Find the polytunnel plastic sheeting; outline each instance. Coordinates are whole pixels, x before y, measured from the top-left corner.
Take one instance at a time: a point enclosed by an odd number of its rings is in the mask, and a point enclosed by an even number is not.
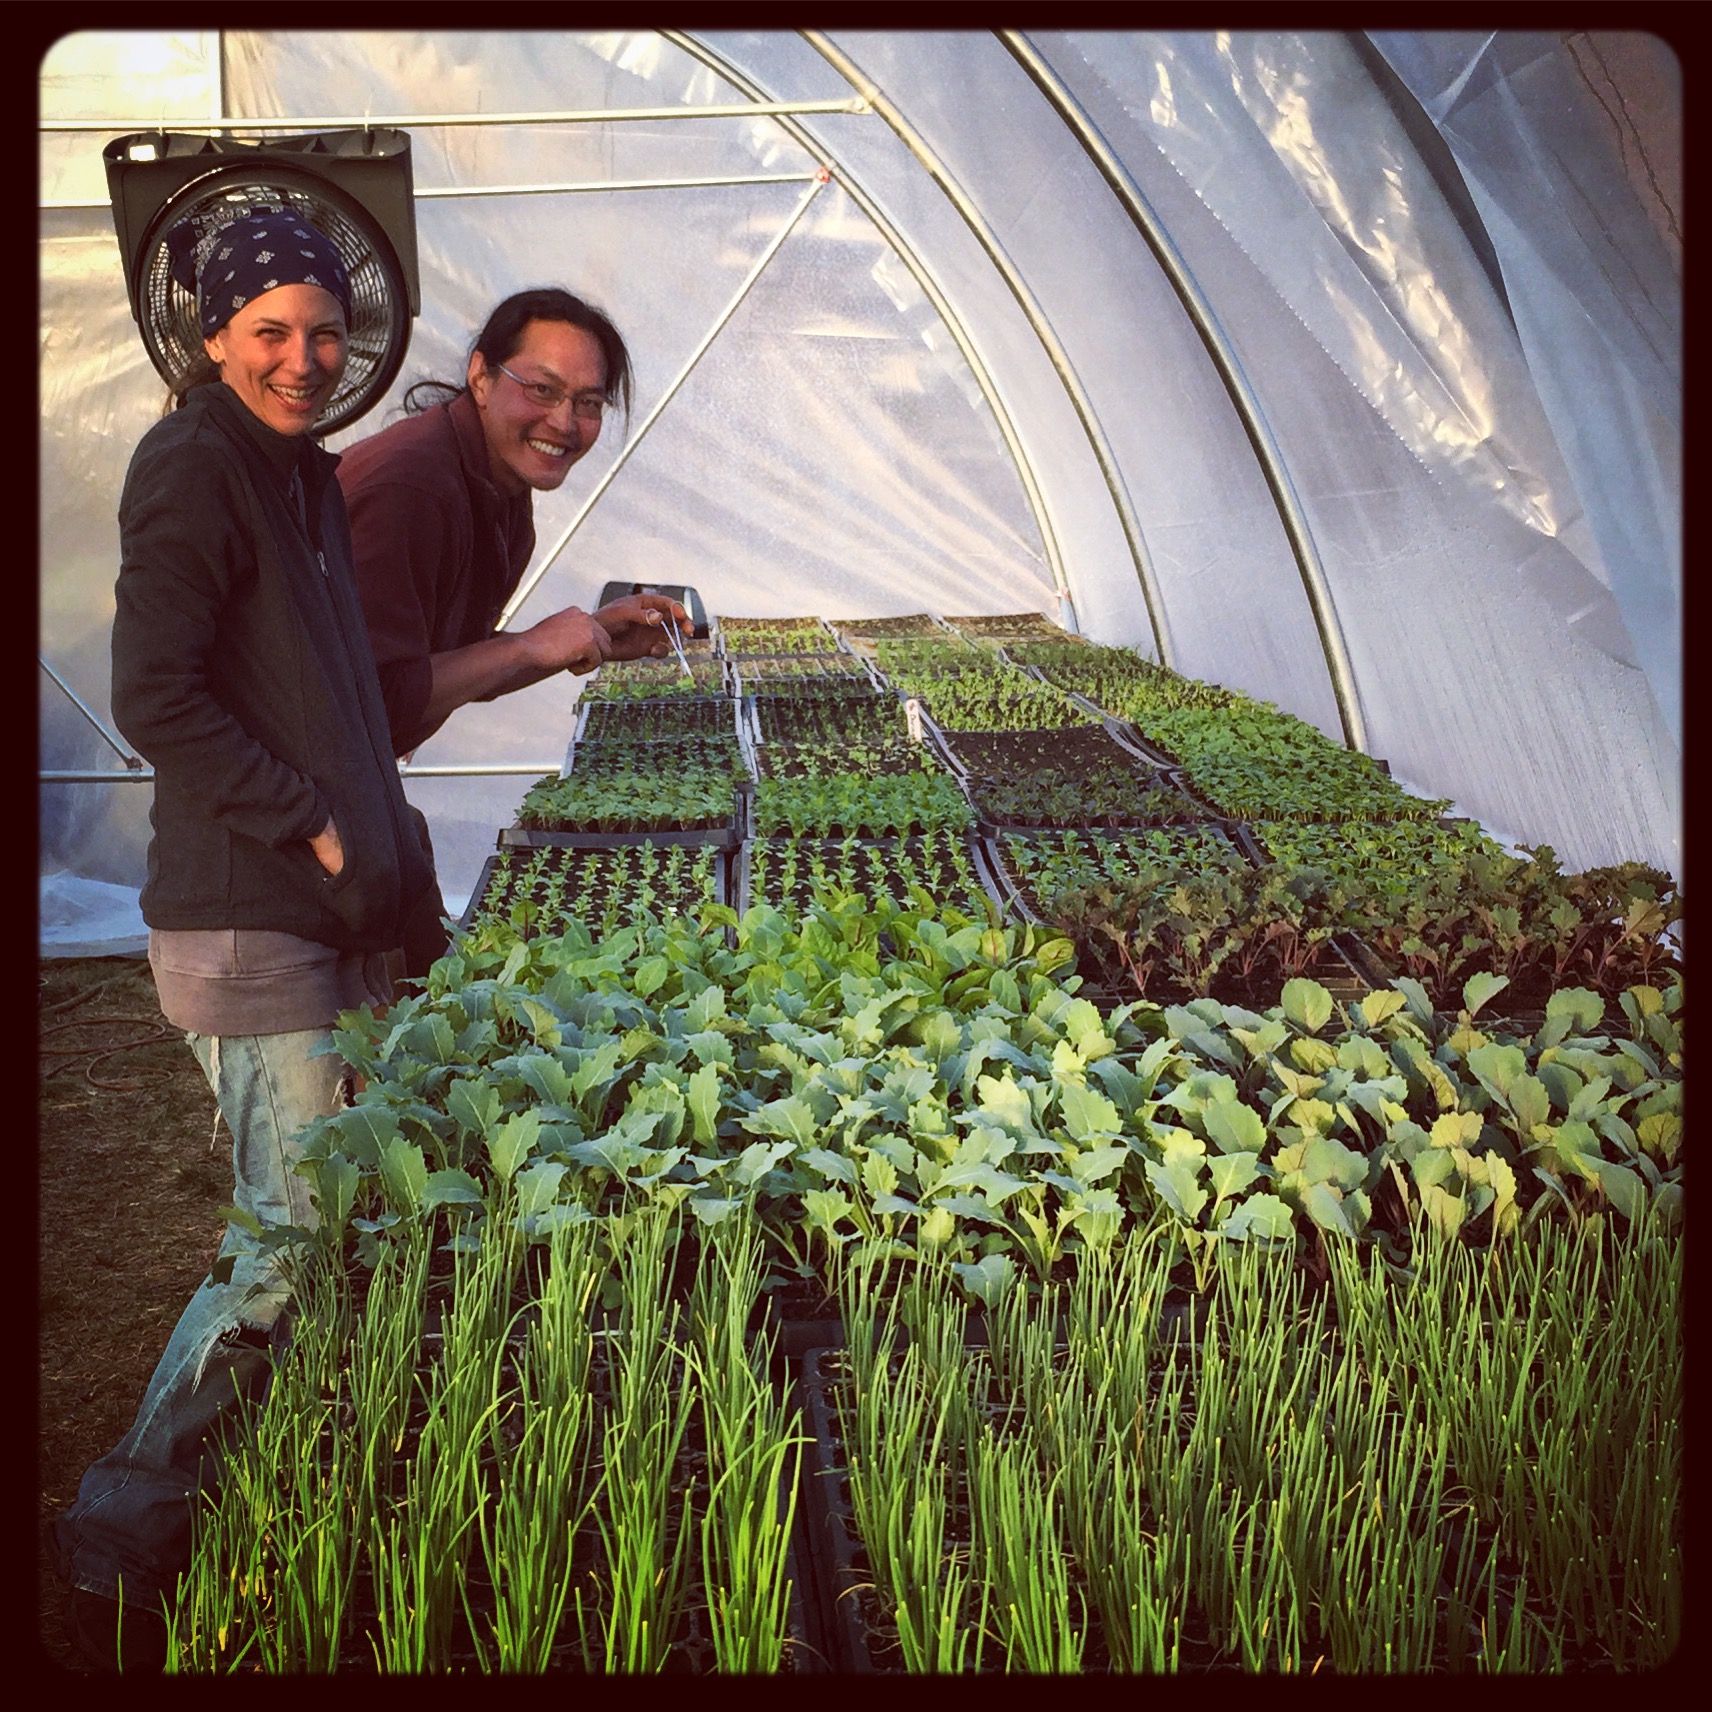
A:
[[[1681,491],[1681,351],[1680,238],[1654,166],[1660,140],[1637,130],[1637,121],[1664,126],[1664,142],[1677,141],[1668,115],[1680,109],[1680,75],[1668,46],[1650,37],[1588,37],[1571,46],[1550,35],[1376,32],[1374,39],[1446,138],[1496,244],[1523,348],[1611,571],[1602,574],[1669,729],[1681,733],[1681,538],[1676,498]],[[1612,79],[1611,54],[1621,54],[1645,97],[1629,103]]]
[[[1439,40],[1384,33],[1384,59],[1357,38],[1301,33],[926,33],[263,33],[128,36],[135,80],[109,37],[62,43],[43,68],[43,115],[112,116],[113,131],[43,138],[42,653],[103,721],[119,480],[161,396],[124,305],[100,145],[144,113],[188,128],[218,113],[404,120],[413,136],[424,306],[399,386],[333,449],[378,428],[417,374],[460,375],[470,335],[493,301],[525,283],[566,282],[612,310],[638,359],[638,407],[537,510],[541,577],[516,622],[595,596],[610,576],[691,583],[717,612],[1058,609],[1052,585],[1061,573],[1088,634],[1155,652],[1155,629],[1179,668],[1271,700],[1337,734],[1331,655],[1342,645],[1369,746],[1407,780],[1518,840],[1551,842],[1570,867],[1632,856],[1680,867],[1678,744],[1667,712],[1677,471],[1673,465],[1672,268],[1625,284],[1577,231],[1603,297],[1564,261],[1554,202],[1529,203],[1524,139],[1549,139],[1557,201],[1592,184],[1611,232],[1638,218],[1586,101],[1567,111],[1559,63],[1462,48],[1478,76],[1440,79]],[[87,942],[91,910],[47,901],[141,879],[148,787],[117,784],[42,788],[43,904]],[[576,687],[561,681],[459,712],[416,762],[559,764]],[[414,777],[455,907],[528,782]],[[799,117],[432,126],[410,115],[841,99],[871,85],[875,110]],[[1260,406],[1246,425],[1176,288],[1091,155],[1103,145],[1154,215]],[[43,768],[121,767],[104,738],[43,673]],[[1627,419],[1650,447],[1639,480],[1612,482],[1594,436]],[[1298,562],[1254,441],[1276,446],[1283,482],[1301,504],[1311,575]],[[1600,327],[1579,398],[1563,379],[1583,357],[1555,318],[1591,303]],[[1091,127],[1086,144],[1021,62],[1032,53]],[[612,190],[619,181],[725,176],[769,182]],[[735,309],[746,278],[799,210],[801,217]],[[732,313],[651,425],[649,418],[729,308]],[[1628,313],[1652,344],[1602,324]]]
[[[1639,855],[1675,869],[1680,863],[1678,751],[1623,621],[1527,359],[1457,221],[1341,37],[1207,34],[1146,38],[1137,55],[1104,54],[1102,37],[1077,38],[1087,102],[1165,220],[1254,382],[1306,511],[1354,669],[1372,748],[1408,780],[1517,837],[1550,842],[1575,866]],[[1185,188],[1215,220],[1214,227],[1183,207]],[[1204,661],[1185,669],[1217,677]]]

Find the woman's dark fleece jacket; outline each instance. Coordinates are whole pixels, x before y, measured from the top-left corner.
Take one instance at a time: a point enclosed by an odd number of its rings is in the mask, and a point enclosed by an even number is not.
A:
[[[121,562],[112,635],[113,711],[119,730],[156,769],[151,842],[141,904],[146,923],[157,929],[247,928],[282,931],[341,950],[381,951],[442,935],[427,906],[439,896],[404,799],[352,572],[349,526],[333,470],[338,460],[307,439],[276,434],[221,382],[196,388],[181,408],[149,430],[133,455],[120,504]],[[329,878],[307,843],[333,818],[345,851],[341,875]]]

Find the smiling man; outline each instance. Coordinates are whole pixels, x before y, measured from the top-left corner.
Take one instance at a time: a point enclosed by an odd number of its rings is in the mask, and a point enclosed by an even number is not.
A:
[[[413,752],[460,706],[515,691],[560,671],[589,673],[604,660],[667,654],[662,614],[687,623],[687,610],[663,595],[630,596],[590,612],[570,606],[516,632],[495,629],[527,566],[534,546],[533,493],[555,490],[598,439],[608,407],[629,405],[632,372],[624,341],[606,315],[565,290],[541,289],[516,294],[495,308],[471,349],[464,386],[424,380],[405,394],[406,417],[344,453],[338,472],[351,517],[358,582],[397,754]]]

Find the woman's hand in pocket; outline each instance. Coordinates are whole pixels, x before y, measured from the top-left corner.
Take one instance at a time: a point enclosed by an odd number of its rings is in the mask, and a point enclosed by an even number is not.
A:
[[[336,877],[342,872],[345,860],[343,847],[335,821],[331,816],[321,832],[309,840],[313,853],[329,876]]]

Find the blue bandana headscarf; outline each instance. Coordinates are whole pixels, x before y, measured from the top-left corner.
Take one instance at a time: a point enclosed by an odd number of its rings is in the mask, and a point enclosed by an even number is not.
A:
[[[332,241],[301,215],[266,210],[243,217],[201,236],[188,220],[172,227],[166,237],[172,278],[188,291],[196,291],[201,334],[210,338],[248,302],[276,287],[299,282],[327,289],[342,305],[348,329],[353,314],[349,275]]]

